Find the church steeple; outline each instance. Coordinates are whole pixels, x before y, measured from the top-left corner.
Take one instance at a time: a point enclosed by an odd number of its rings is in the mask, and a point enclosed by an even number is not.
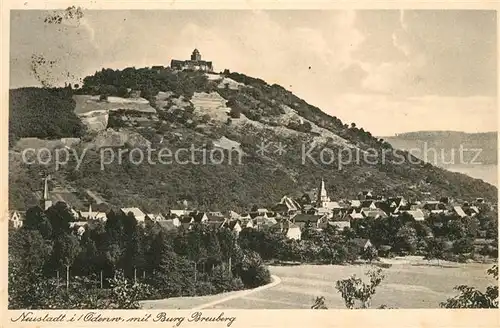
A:
[[[325,207],[325,203],[330,202],[330,198],[328,197],[323,178],[322,177],[320,187],[318,191],[317,200],[317,206],[321,207]]]
[[[44,185],[43,200],[42,198],[44,210],[46,210],[53,205],[50,197],[49,190],[48,180],[50,179],[50,175],[48,175],[44,180]]]

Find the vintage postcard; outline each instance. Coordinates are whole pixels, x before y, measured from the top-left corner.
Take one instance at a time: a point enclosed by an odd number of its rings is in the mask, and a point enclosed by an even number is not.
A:
[[[487,4],[447,8],[393,3],[369,7],[328,4],[242,3],[235,4],[94,2],[20,3],[2,4],[2,74],[4,155],[2,257],[3,325],[11,327],[159,325],[170,327],[271,327],[282,326],[355,327],[499,326],[498,309],[498,189],[497,134],[498,12]]]

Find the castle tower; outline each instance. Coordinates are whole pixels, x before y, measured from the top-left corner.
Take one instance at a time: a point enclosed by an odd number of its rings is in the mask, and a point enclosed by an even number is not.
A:
[[[52,202],[50,198],[49,191],[48,180],[50,179],[50,175],[44,179],[44,190],[43,197],[42,202],[43,200],[43,206],[44,210],[46,210],[50,207],[52,206]]]
[[[199,49],[194,49],[191,56],[191,60],[194,61],[200,61],[201,59],[201,55],[199,51],[197,50]]]
[[[327,192],[325,186],[324,180],[322,179],[321,178],[321,182],[317,197],[317,206],[321,207],[325,207],[326,206],[325,202],[326,203],[330,202],[330,198],[328,197]]]

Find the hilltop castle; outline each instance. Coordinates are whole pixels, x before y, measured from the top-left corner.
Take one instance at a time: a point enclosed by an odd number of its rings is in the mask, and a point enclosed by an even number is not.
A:
[[[209,72],[213,71],[212,61],[206,61],[201,59],[201,55],[198,49],[194,49],[191,55],[191,60],[178,60],[172,59],[170,67],[173,69],[182,70],[197,70]]]

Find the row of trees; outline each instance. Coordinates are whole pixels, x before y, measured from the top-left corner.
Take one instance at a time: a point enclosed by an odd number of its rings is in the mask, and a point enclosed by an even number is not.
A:
[[[497,243],[497,226],[494,212],[484,212],[473,218],[461,218],[443,215],[436,216],[424,221],[416,221],[406,213],[396,217],[373,219],[359,219],[351,221],[351,227],[340,231],[332,225],[321,231],[317,231],[308,223],[302,231],[302,237],[300,241],[288,239],[282,234],[269,231],[260,231],[252,229],[242,229],[239,238],[240,247],[258,252],[266,260],[296,261],[314,263],[329,263],[339,264],[353,261],[360,257],[370,261],[379,256],[408,255],[423,255],[430,259],[446,259],[454,261],[464,261],[471,258],[475,258],[477,254],[496,258],[498,254]],[[474,241],[481,234],[492,239],[491,243],[483,246],[476,252]],[[356,238],[369,239],[377,250],[361,247],[354,242]]]
[[[45,212],[37,208],[32,208],[27,211],[26,226],[9,234],[9,286],[10,306],[16,308],[44,307],[51,301],[41,293],[33,292],[42,281],[51,281],[57,286],[56,290],[71,295],[75,293],[76,288],[83,284],[93,290],[102,290],[105,298],[110,298],[113,291],[112,281],[116,280],[143,285],[138,297],[145,298],[163,298],[177,296],[203,295],[257,286],[270,282],[270,274],[257,253],[245,251],[240,248],[233,233],[226,228],[216,229],[196,224],[190,231],[181,229],[171,231],[149,221],[145,226],[139,225],[133,215],[110,211],[105,224],[97,222],[79,236],[70,228],[71,214],[64,203],[57,203]],[[40,295],[38,300],[33,300],[33,295]],[[118,278],[123,274],[123,279]],[[59,281],[65,281],[65,285]]]

